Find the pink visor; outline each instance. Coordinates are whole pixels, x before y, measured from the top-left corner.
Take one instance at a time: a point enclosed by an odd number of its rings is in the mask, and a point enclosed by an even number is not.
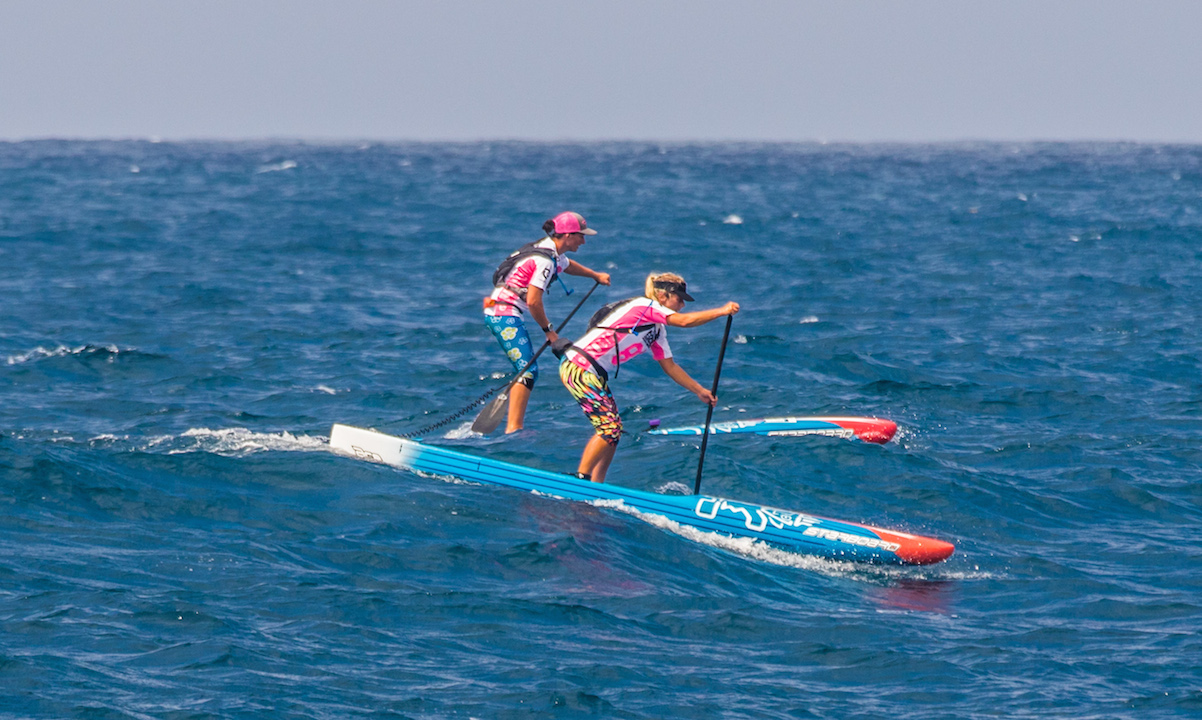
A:
[[[553,218],[554,228],[555,234],[580,233],[586,235],[593,235],[597,234],[595,230],[588,228],[585,218],[577,213],[568,211],[560,214]]]

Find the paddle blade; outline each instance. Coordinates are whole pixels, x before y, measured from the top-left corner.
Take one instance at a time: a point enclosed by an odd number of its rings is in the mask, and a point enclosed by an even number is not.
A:
[[[471,429],[474,432],[486,435],[491,433],[497,429],[503,420],[507,419],[509,393],[507,388],[492,399],[481,411],[473,423]]]

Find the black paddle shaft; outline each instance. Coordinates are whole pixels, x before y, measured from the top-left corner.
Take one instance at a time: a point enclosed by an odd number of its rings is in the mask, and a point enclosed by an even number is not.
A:
[[[707,405],[707,415],[704,429],[694,490],[695,495],[700,493],[703,467],[714,406]],[[712,384],[711,393],[716,399],[718,386],[729,335],[734,315],[728,315],[717,364]]]

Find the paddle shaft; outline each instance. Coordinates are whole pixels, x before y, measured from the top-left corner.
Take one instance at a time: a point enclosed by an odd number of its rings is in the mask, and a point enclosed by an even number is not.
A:
[[[714,406],[707,405],[707,415],[704,429],[694,490],[695,495],[700,493],[703,467]],[[725,352],[734,315],[728,315],[712,385],[711,393],[716,399],[718,386]]]

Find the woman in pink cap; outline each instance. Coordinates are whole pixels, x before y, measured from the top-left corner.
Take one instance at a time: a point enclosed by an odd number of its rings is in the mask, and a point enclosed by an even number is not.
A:
[[[575,212],[564,212],[543,223],[544,238],[523,246],[506,258],[493,276],[494,290],[484,302],[484,314],[491,331],[517,371],[525,371],[518,382],[510,389],[506,433],[511,433],[523,428],[525,414],[531,391],[537,379],[538,367],[531,362],[536,351],[523,319],[523,313],[528,311],[550,343],[559,338],[547,316],[544,304],[544,294],[560,272],[590,278],[603,285],[610,285],[610,274],[595,271],[566,257],[566,253],[575,252],[584,244],[586,235],[595,235],[596,231],[588,227],[584,217]]]
[[[719,308],[683,313],[686,301],[693,301],[683,277],[672,273],[651,273],[645,281],[645,295],[609,304],[599,310],[590,321],[587,333],[573,343],[562,341],[554,343],[555,352],[562,357],[559,370],[561,380],[593,425],[595,432],[586,445],[578,467],[577,477],[603,483],[622,432],[622,422],[608,382],[620,373],[621,365],[648,350],[670,378],[712,407],[716,402],[715,396],[691,377],[674,360],[666,336],[666,326],[686,328],[695,327],[740,311],[739,303],[729,302]]]

